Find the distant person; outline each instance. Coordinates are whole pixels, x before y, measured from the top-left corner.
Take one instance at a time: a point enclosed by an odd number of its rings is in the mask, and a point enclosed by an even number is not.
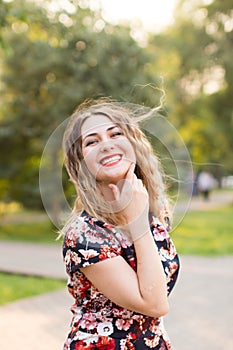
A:
[[[197,196],[198,194],[198,183],[197,185],[198,178],[198,174],[195,170],[193,173],[193,179],[192,192],[192,196]]]
[[[204,170],[200,172],[197,179],[197,184],[198,192],[203,196],[204,200],[209,200],[210,192],[213,189],[214,185],[214,178],[210,172],[206,170]]]
[[[92,349],[113,350],[139,350],[154,349],[159,350],[172,349],[169,339],[163,325],[162,316],[168,312],[168,296],[173,288],[177,278],[179,267],[179,260],[174,246],[169,234],[170,227],[168,218],[169,214],[165,206],[166,198],[158,157],[153,154],[151,145],[137,123],[133,112],[113,102],[96,102],[90,105],[82,105],[72,116],[64,136],[65,164],[71,180],[74,184],[77,191],[77,197],[71,217],[63,228],[64,237],[63,254],[68,276],[68,288],[75,301],[71,309],[73,315],[69,333],[64,345],[64,350]]]

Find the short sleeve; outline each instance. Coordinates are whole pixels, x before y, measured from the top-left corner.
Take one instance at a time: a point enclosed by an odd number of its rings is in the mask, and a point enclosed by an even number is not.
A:
[[[122,249],[119,243],[116,239],[113,233],[103,227],[101,227],[94,223],[91,224],[85,221],[82,217],[74,218],[70,223],[68,223],[63,230],[65,234],[63,246],[63,256],[66,267],[68,273],[74,273],[79,269],[101,261],[121,255],[121,251]]]

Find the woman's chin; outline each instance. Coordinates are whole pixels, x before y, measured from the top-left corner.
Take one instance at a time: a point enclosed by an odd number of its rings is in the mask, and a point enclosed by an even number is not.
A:
[[[108,174],[97,179],[97,182],[100,183],[109,184],[113,184],[118,185],[116,184],[123,180],[124,180],[126,175],[127,171],[123,171],[125,172],[118,173],[114,173]]]

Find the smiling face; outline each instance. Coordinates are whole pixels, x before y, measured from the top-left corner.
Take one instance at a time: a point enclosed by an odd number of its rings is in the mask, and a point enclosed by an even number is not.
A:
[[[99,114],[97,115],[91,116],[85,120],[81,128],[82,138],[82,153],[87,167],[91,174],[95,177],[97,182],[107,184],[113,183],[115,184],[119,181],[125,178],[125,176],[131,163],[136,163],[136,158],[134,150],[128,138],[124,135],[122,129],[117,124],[110,120],[107,116]]]

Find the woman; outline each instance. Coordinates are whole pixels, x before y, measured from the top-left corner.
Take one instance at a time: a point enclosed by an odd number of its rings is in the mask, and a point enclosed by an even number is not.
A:
[[[65,164],[71,180],[75,185],[77,196],[72,216],[63,229],[64,237],[63,254],[69,279],[68,288],[75,300],[71,310],[73,314],[70,331],[64,346],[64,350],[93,349],[126,350],[141,349],[171,349],[170,342],[163,327],[162,318],[168,311],[168,296],[177,278],[179,266],[179,262],[175,248],[168,234],[169,224],[165,205],[166,201],[163,181],[157,157],[153,154],[151,146],[136,122],[136,118],[130,110],[124,108],[118,103],[102,101],[81,106],[72,116],[64,136]]]

